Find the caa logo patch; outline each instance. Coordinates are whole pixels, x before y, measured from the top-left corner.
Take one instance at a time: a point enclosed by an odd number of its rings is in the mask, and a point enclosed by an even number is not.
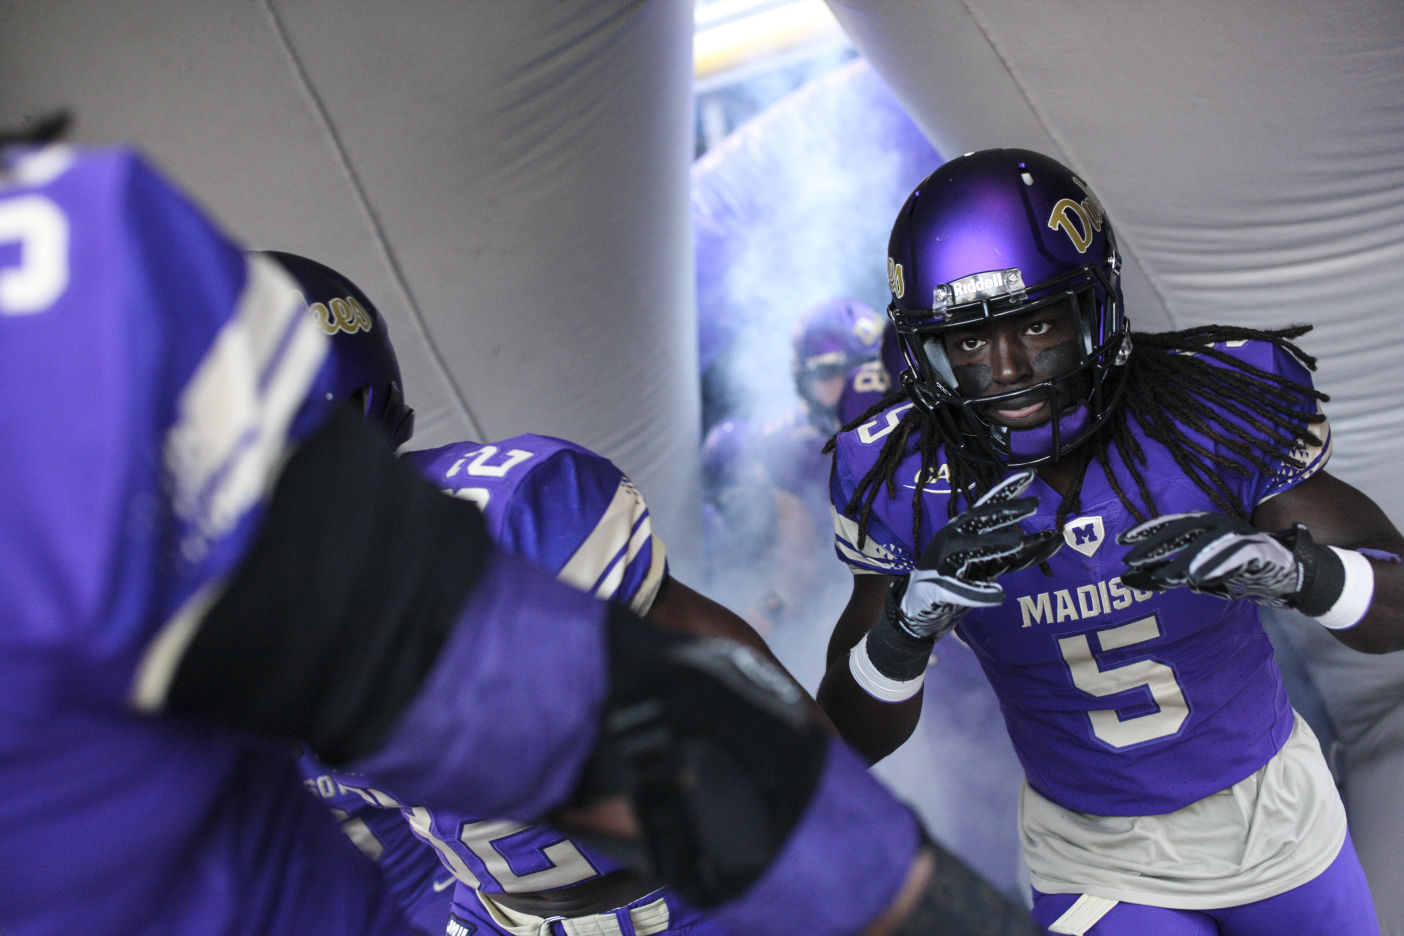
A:
[[[1066,544],[1083,555],[1090,557],[1097,551],[1105,538],[1103,519],[1099,516],[1088,516],[1069,521],[1063,528],[1063,534]]]
[[[464,920],[451,913],[448,923],[447,930],[447,936],[471,936],[477,929],[476,925],[470,922]]]

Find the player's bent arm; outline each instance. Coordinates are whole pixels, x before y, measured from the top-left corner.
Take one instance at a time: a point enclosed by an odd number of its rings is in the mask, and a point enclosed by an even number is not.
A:
[[[1251,522],[1259,529],[1270,531],[1289,529],[1295,523],[1304,523],[1316,543],[1349,551],[1369,550],[1361,556],[1373,578],[1373,592],[1363,618],[1353,626],[1331,631],[1345,645],[1364,652],[1381,653],[1404,649],[1404,562],[1378,558],[1378,554],[1404,558],[1404,538],[1373,500],[1349,484],[1321,471],[1308,479],[1258,505]]]
[[[656,600],[645,616],[647,620],[667,630],[699,638],[720,638],[734,641],[755,651],[788,677],[811,705],[814,715],[829,729],[833,728],[825,714],[782,664],[762,637],[747,621],[731,610],[669,576],[665,581]]]
[[[764,640],[746,621],[726,607],[689,587],[670,575],[665,579],[658,596],[645,614],[646,619],[668,630],[697,637],[719,637],[729,639],[750,647],[779,665],[771,650]]]
[[[881,701],[860,686],[852,673],[849,654],[881,616],[892,577],[874,574],[858,574],[853,577],[853,590],[830,638],[827,655],[827,669],[817,692],[818,703],[844,739],[871,763],[875,763],[892,752],[910,737],[920,716],[922,691],[918,689],[915,694],[900,702]]]
[[[470,791],[474,810],[507,818],[532,819],[566,798],[593,742],[597,714],[606,689],[605,606],[491,545],[478,507],[441,493],[393,455],[377,430],[347,408],[338,410],[287,459],[253,543],[184,646],[150,654],[141,668],[139,707],[210,719],[305,743],[330,767],[374,778],[365,785],[412,791],[428,800],[434,792]]]

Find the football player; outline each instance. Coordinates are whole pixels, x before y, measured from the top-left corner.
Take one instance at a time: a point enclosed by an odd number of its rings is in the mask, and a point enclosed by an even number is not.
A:
[[[486,815],[433,809],[382,789],[364,789],[309,757],[304,760],[305,784],[339,811],[346,832],[376,861],[411,916],[427,929],[512,933],[527,927],[534,934],[546,918],[561,918],[576,932],[615,933],[717,934],[724,931],[677,896],[596,846],[555,829]],[[660,625],[683,632],[735,640],[770,658],[766,644],[740,619],[670,576],[664,544],[654,531],[645,501],[629,479],[608,459],[563,439],[527,434],[492,443],[464,442],[401,454],[440,490],[478,505],[494,543],[580,589],[626,606]],[[319,262],[285,252],[266,251],[291,273],[313,320],[331,337],[327,392],[332,398],[352,400],[366,418],[382,427],[397,447],[408,441],[414,414],[404,403],[400,371],[386,323],[371,300],[349,278]]]
[[[837,421],[842,425],[847,425],[897,388],[906,366],[893,324],[888,319],[884,324],[879,344],[879,353],[876,358],[863,362],[849,371],[840,392],[836,413]]]
[[[846,376],[857,365],[876,359],[884,317],[858,300],[842,297],[808,307],[795,323],[791,340],[791,371],[800,405],[777,418],[762,422],[735,420],[714,426],[704,441],[702,459],[712,513],[727,520],[712,529],[709,543],[715,583],[724,588],[727,601],[745,609],[747,620],[768,637],[782,621],[807,622],[826,606],[820,598],[830,577],[815,565],[816,549],[826,541],[831,524],[826,490],[827,460],[821,449],[838,428],[837,407]]]
[[[1270,332],[1224,327],[1132,336],[1122,304],[1116,243],[1105,210],[1082,179],[1046,155],[1011,149],[969,153],[938,168],[914,190],[896,218],[889,246],[890,312],[910,371],[902,389],[837,436],[832,484],[837,549],[855,573],[851,598],[835,628],[819,700],[844,735],[875,762],[909,737],[921,710],[922,683],[934,641],[953,628],[975,652],[995,692],[1025,775],[1019,817],[1038,921],[1056,934],[1372,934],[1379,931],[1339,797],[1315,737],[1289,706],[1257,609],[1282,604],[1310,616],[1350,647],[1377,653],[1401,647],[1401,536],[1370,498],[1324,472],[1331,436],[1308,372],[1315,362],[1292,343],[1307,327]]]
[[[667,634],[492,546],[477,506],[442,494],[397,459],[373,427],[322,393],[327,344],[275,260],[245,254],[131,149],[15,145],[0,152],[0,390],[11,403],[0,416],[0,485],[8,499],[0,517],[0,796],[0,931],[23,936],[100,929],[106,933],[402,934],[412,932],[370,861],[348,844],[323,806],[296,792],[298,745],[377,788],[410,790],[439,808],[527,821],[558,813],[575,828],[641,840],[669,882],[685,882],[752,933],[885,931],[950,902],[921,887],[940,859],[945,882],[961,880],[915,823],[760,658]]]
[[[877,359],[885,321],[882,315],[862,302],[851,298],[840,298],[820,303],[806,310],[795,324],[792,340],[792,375],[808,421],[826,438],[839,429],[837,406],[847,375],[858,366]]]

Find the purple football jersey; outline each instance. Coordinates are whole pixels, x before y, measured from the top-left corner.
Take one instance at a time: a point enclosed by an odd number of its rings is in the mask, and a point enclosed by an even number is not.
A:
[[[1081,511],[1064,526],[1065,547],[1050,561],[1051,578],[1036,567],[1000,578],[1006,600],[997,608],[970,612],[957,630],[975,652],[999,699],[1006,726],[1030,784],[1044,796],[1070,809],[1101,815],[1147,815],[1171,812],[1239,781],[1261,767],[1285,741],[1292,727],[1292,714],[1255,604],[1245,601],[1230,602],[1180,589],[1158,594],[1131,589],[1119,578],[1128,548],[1115,543],[1116,534],[1136,524],[1095,462],[1088,470],[1081,492]],[[855,569],[899,575],[909,571],[920,551],[912,541],[912,498],[921,460],[913,449],[897,468],[897,496],[879,491],[865,542],[860,548],[854,519],[835,517],[836,551]],[[840,437],[831,492],[835,506],[845,505],[908,404],[904,402]],[[1150,462],[1143,472],[1159,513],[1218,509],[1177,466],[1169,450],[1147,438],[1134,423],[1131,428]],[[1249,468],[1223,475],[1245,512],[1319,470],[1329,455],[1329,433],[1322,424],[1323,446],[1300,453],[1307,467],[1295,468],[1280,454],[1271,473]],[[1233,342],[1228,350],[1253,365],[1309,385],[1309,373],[1293,357],[1269,344]],[[924,484],[923,544],[945,520],[951,485],[941,462],[936,477]],[[1038,479],[1027,492],[1040,500],[1039,512],[1022,523],[1026,530],[1053,529],[1061,496]],[[1122,490],[1137,491],[1137,484],[1113,448],[1111,468]],[[1185,426],[1186,435],[1209,447],[1214,443]],[[1237,422],[1232,413],[1215,416]]]
[[[572,442],[530,433],[494,443],[463,442],[429,450],[410,452],[401,456],[447,493],[473,501],[482,509],[493,541],[508,551],[533,561],[562,580],[597,596],[627,604],[640,614],[650,607],[667,570],[663,545],[653,534],[647,506],[630,480],[608,460]]]
[[[581,589],[627,605],[641,615],[650,607],[667,572],[665,547],[653,533],[646,504],[633,484],[612,462],[576,444],[556,438],[527,434],[492,443],[463,442],[401,455],[444,492],[470,500],[482,509],[493,541]],[[348,834],[370,836],[362,847],[374,857],[415,920],[445,926],[453,895],[444,870],[483,893],[533,893],[580,884],[620,868],[620,864],[591,847],[549,827],[424,807],[385,790],[358,788],[357,778],[336,775],[308,759],[303,768],[329,804],[349,815]],[[434,851],[403,835],[409,827]],[[425,861],[439,874],[431,884],[425,872]],[[458,898],[466,907],[477,904],[469,893]]]
[[[0,181],[0,393],[10,403],[0,411],[0,489],[8,493],[0,515],[0,678],[7,691],[0,718],[0,929],[8,935],[76,932],[213,934],[406,933],[372,863],[347,844],[324,808],[300,791],[292,750],[233,731],[137,713],[154,671],[143,665],[152,640],[235,567],[255,528],[289,445],[321,420],[324,405],[312,389],[325,357],[325,344],[272,264],[246,257],[131,151],[57,148],[10,153]]]

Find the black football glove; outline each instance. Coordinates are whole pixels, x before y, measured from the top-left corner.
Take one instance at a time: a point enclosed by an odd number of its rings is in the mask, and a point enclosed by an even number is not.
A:
[[[1264,605],[1295,608],[1310,616],[1319,616],[1332,607],[1344,588],[1344,568],[1341,560],[1330,548],[1314,542],[1305,526],[1298,524],[1288,530],[1264,532],[1239,519],[1216,513],[1192,512],[1156,517],[1118,535],[1119,544],[1135,546],[1125,559],[1128,569],[1121,581],[1137,589],[1159,591],[1186,585],[1190,590],[1231,600],[1244,598]]]
[[[1003,600],[1003,591],[994,579],[1049,559],[1062,546],[1062,536],[1055,530],[1027,533],[1018,524],[1038,510],[1037,498],[1020,496],[1036,476],[1032,470],[1022,470],[1001,481],[966,510],[956,515],[933,536],[905,583],[896,584],[888,602],[888,613],[897,627],[912,637],[940,639],[971,608],[998,606]]]

